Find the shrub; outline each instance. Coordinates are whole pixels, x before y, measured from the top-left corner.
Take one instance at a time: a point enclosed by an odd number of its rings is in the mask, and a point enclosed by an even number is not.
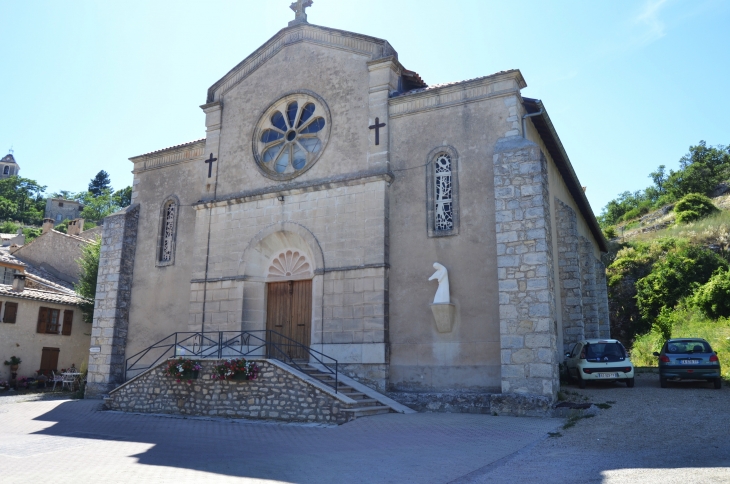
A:
[[[730,271],[720,271],[714,275],[707,283],[699,288],[695,293],[692,301],[703,313],[712,318],[726,317],[730,317]]]
[[[727,262],[716,254],[708,250],[694,246],[688,246],[681,250],[669,253],[652,267],[651,273],[636,282],[637,295],[636,293],[637,306],[645,323],[653,323],[654,319],[658,316],[663,308],[672,308],[683,298],[692,294],[698,286],[706,283],[718,269],[727,270],[728,266]]]
[[[614,226],[608,226],[604,231],[604,236],[609,240],[616,238],[617,234],[616,235],[616,230]]]
[[[676,203],[674,210],[677,215],[676,217],[677,223],[686,223],[698,220],[719,211],[708,197],[697,193],[686,195],[686,196]]]
[[[9,234],[16,234],[19,228],[19,225],[11,221],[6,221],[1,224],[0,225],[0,233]]]

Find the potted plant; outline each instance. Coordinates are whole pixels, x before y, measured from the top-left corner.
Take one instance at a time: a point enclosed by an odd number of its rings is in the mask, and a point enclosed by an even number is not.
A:
[[[259,373],[259,367],[253,362],[247,362],[244,358],[238,359],[231,359],[223,361],[218,365],[214,366],[211,378],[215,380],[257,380]]]
[[[199,375],[199,371],[203,369],[200,361],[187,359],[182,357],[169,360],[163,375],[174,377],[179,384],[183,380],[187,380],[187,384],[192,384],[192,379],[197,379]]]
[[[9,365],[10,367],[11,372],[15,373],[18,369],[18,367],[21,363],[22,362],[20,358],[15,356],[11,356],[10,360],[3,361],[5,365]]]

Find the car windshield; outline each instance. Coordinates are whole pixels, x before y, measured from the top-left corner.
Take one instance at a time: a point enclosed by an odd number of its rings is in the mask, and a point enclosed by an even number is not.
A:
[[[603,361],[622,361],[626,356],[623,346],[618,343],[591,343],[586,346],[586,360]]]
[[[666,354],[681,354],[704,353],[711,353],[711,349],[708,343],[703,341],[691,340],[683,340],[679,341],[671,341],[667,343]]]

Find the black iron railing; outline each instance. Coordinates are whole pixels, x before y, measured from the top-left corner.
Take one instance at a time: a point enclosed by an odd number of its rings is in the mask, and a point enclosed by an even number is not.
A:
[[[318,371],[323,374],[330,375],[335,382],[321,381],[337,390],[338,386],[338,361],[273,330],[258,330],[260,331],[222,332],[177,332],[161,340],[127,359],[125,367],[125,381],[151,368],[164,359],[180,356],[201,359],[226,359],[246,357],[256,357],[278,360],[304,373],[302,365],[308,363],[318,363]]]

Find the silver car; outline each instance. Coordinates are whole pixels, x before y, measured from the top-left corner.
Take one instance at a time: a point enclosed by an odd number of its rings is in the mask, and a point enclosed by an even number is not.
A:
[[[720,363],[716,353],[707,341],[701,338],[679,338],[668,340],[663,347],[661,353],[656,352],[652,353],[659,358],[660,386],[666,389],[668,380],[680,381],[685,380],[705,380],[713,383],[715,389],[720,389],[722,384]]]

